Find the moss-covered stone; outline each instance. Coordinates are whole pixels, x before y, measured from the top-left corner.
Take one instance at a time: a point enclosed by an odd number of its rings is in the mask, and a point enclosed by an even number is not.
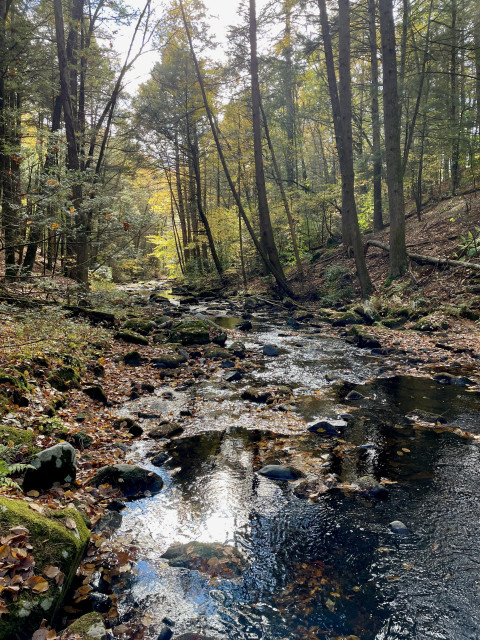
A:
[[[7,445],[9,442],[13,442],[14,446],[22,445],[28,448],[28,452],[32,454],[36,452],[36,448],[34,446],[34,436],[33,432],[15,427],[0,425],[0,443]]]
[[[186,355],[181,353],[170,353],[162,354],[156,357],[151,359],[151,364],[158,368],[173,369],[178,367],[182,364],[186,363],[188,359]]]
[[[132,331],[127,331],[123,330],[115,333],[114,338],[131,344],[135,344],[147,346],[150,343],[146,337]]]
[[[232,354],[230,351],[221,347],[210,346],[205,349],[205,357],[212,359],[222,359],[222,360],[231,358]]]
[[[441,330],[445,330],[449,328],[449,324],[446,320],[437,318],[433,316],[428,315],[420,319],[413,325],[412,329],[417,331],[426,332],[436,332]]]
[[[21,525],[28,529],[30,536],[29,541],[33,547],[30,552],[35,560],[35,573],[40,576],[47,565],[57,566],[66,575],[63,585],[58,587],[54,580],[49,580],[49,590],[44,593],[36,595],[31,591],[21,591],[17,602],[7,601],[10,613],[2,617],[0,625],[0,640],[11,640],[15,638],[30,638],[34,630],[38,628],[43,618],[51,622],[59,610],[87,546],[90,534],[79,512],[73,509],[67,509],[59,511],[51,511],[45,508],[45,514],[41,515],[31,509],[26,502],[0,497],[0,534],[5,535],[12,526]],[[72,518],[77,526],[74,530],[66,527],[66,518]]]
[[[71,389],[75,389],[80,388],[80,382],[81,380],[80,375],[77,369],[71,366],[63,366],[55,370],[48,376],[47,380],[51,386],[60,391],[67,391]]]
[[[82,616],[73,622],[65,631],[65,633],[78,636],[83,640],[106,640],[108,636],[102,616],[96,612],[92,612]]]
[[[7,372],[3,370],[0,370],[0,394],[4,400],[0,403],[2,406],[2,412],[5,410],[9,400],[20,406],[28,406],[29,402],[25,395],[33,388],[29,384],[23,373],[15,370],[12,372]]]
[[[350,324],[364,324],[365,320],[360,316],[356,313],[352,311],[348,311],[344,312],[338,312],[333,314],[329,316],[328,321],[335,327],[342,327],[346,326]]]
[[[178,323],[173,326],[171,332],[171,340],[178,342],[184,345],[199,344],[206,344],[210,342],[209,324],[203,320],[197,319],[189,319]]]
[[[157,326],[155,322],[146,318],[134,318],[125,322],[123,326],[124,329],[133,331],[139,334],[146,336],[150,334]]]
[[[377,348],[381,348],[381,344],[374,336],[370,334],[362,327],[352,326],[348,332],[348,341],[354,344],[360,348],[368,348],[372,349]]]

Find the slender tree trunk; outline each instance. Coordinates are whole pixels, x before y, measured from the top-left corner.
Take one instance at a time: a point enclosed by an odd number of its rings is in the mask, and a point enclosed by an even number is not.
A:
[[[395,30],[392,0],[379,0],[381,37],[382,43],[383,78],[383,101],[386,153],[387,175],[387,182],[389,201],[390,229],[390,275],[395,278],[400,276],[405,272],[407,265],[407,256],[405,242],[405,225],[403,183],[402,158],[400,144],[401,125],[400,120],[400,108],[397,84],[397,72]]]
[[[255,171],[255,177],[257,193],[261,240],[264,250],[267,254],[271,263],[275,265],[276,271],[283,272],[280,262],[272,228],[267,196],[264,171],[262,141],[260,107],[261,101],[258,71],[257,40],[257,28],[255,0],[249,0],[249,21],[250,55],[251,97]]]
[[[352,132],[351,82],[350,61],[350,9],[349,0],[339,0],[338,4],[339,10],[338,22],[339,36],[339,86],[337,87],[330,30],[325,0],[318,0],[325,54],[328,82],[334,123],[335,135],[342,179],[342,224],[344,243],[353,249],[359,281],[363,297],[368,297],[372,291],[372,286],[366,265],[358,222],[354,189],[354,177]]]
[[[295,114],[293,88],[293,74],[292,55],[291,32],[291,0],[284,0],[285,23],[284,72],[285,115],[285,125],[287,138],[286,165],[287,183],[290,188],[295,184],[295,155],[294,151],[295,133]]]
[[[374,220],[373,218],[374,231],[379,231],[383,229],[382,196],[382,170],[381,139],[378,95],[379,89],[379,79],[377,49],[376,12],[375,0],[368,0],[369,30],[370,61],[371,63],[371,104],[372,126],[373,168],[373,187],[374,209]]]
[[[456,194],[459,183],[459,157],[457,140],[459,124],[458,119],[458,97],[457,76],[458,72],[457,67],[458,50],[457,11],[457,0],[451,0],[451,47],[450,70],[450,114],[451,154],[451,183],[452,195]]]
[[[300,257],[298,246],[294,220],[290,210],[290,206],[288,200],[283,184],[280,169],[278,165],[273,145],[271,139],[267,119],[262,104],[260,104],[265,134],[272,160],[275,176],[285,210],[289,226],[295,258],[296,264],[300,275],[303,275],[303,268]]]
[[[67,142],[67,168],[71,172],[72,186],[72,204],[75,216],[75,247],[76,263],[73,275],[77,281],[83,284],[88,284],[88,246],[87,227],[84,214],[82,210],[83,204],[83,195],[80,174],[80,161],[78,151],[74,115],[69,89],[69,74],[65,42],[63,13],[61,0],[53,0],[54,6],[55,23],[60,80],[60,94],[62,102]]]

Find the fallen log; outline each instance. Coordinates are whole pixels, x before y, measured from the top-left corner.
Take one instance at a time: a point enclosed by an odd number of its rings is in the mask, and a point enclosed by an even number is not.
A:
[[[453,260],[428,256],[409,252],[407,252],[408,258],[416,262],[421,263],[432,264],[440,266],[449,266],[474,270],[476,271],[480,271],[480,264],[472,263],[459,260]],[[367,240],[365,247],[365,255],[367,252],[369,246],[375,246],[389,252],[389,247],[388,245],[375,240]]]

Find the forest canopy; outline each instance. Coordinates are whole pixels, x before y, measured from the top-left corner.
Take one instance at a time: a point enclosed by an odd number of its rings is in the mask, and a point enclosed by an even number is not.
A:
[[[159,4],[146,0],[133,7],[121,0],[0,0],[0,110],[1,252],[5,281],[65,275],[85,289],[94,278],[124,280],[179,275],[192,279],[216,273],[221,282],[270,274],[282,292],[292,294],[286,273],[302,273],[302,264],[323,246],[343,244],[346,255],[354,256],[361,293],[368,297],[372,287],[364,256],[362,234],[389,226],[390,276],[401,276],[406,269],[405,216],[413,213],[419,220],[427,203],[477,187],[480,119],[480,9],[476,0],[366,0],[333,2],[296,0],[274,0],[257,7],[254,0],[240,2],[237,24],[229,28],[226,41],[217,44],[207,1],[173,0]],[[156,60],[138,88],[130,87],[132,72],[153,56]]]

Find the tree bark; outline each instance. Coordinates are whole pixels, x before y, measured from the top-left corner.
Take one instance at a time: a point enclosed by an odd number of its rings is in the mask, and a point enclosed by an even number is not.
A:
[[[405,272],[407,265],[407,259],[405,241],[405,223],[402,160],[400,144],[401,125],[400,120],[400,106],[398,94],[395,31],[392,0],[379,0],[380,18],[380,26],[382,45],[383,77],[383,102],[386,154],[390,223],[390,275],[395,278],[400,276]]]
[[[382,165],[380,125],[378,93],[379,89],[379,78],[377,48],[376,13],[375,0],[368,0],[369,41],[370,51],[371,75],[371,85],[370,89],[371,99],[372,133],[373,167],[373,184],[374,216],[373,221],[374,231],[381,231],[383,228],[382,197]]]
[[[257,195],[261,240],[264,250],[268,256],[270,261],[275,267],[279,273],[283,271],[280,262],[272,228],[267,196],[264,171],[262,141],[260,107],[261,101],[258,71],[257,38],[257,28],[255,0],[249,0],[249,22],[250,56],[251,98],[252,118],[254,149],[255,176]]]
[[[353,249],[361,291],[364,298],[370,295],[373,289],[366,265],[358,221],[354,188],[355,177],[353,163],[351,87],[350,54],[350,9],[349,0],[338,0],[339,14],[338,18],[339,40],[339,86],[337,87],[330,30],[325,0],[318,0],[324,45],[327,74],[338,155],[339,159],[342,182],[342,226],[344,243]]]

